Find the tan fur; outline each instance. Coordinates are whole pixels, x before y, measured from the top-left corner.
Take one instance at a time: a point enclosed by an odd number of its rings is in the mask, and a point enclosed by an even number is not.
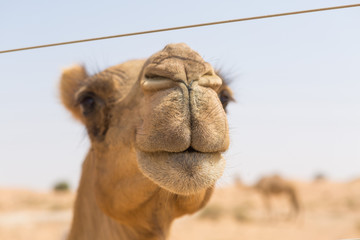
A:
[[[73,115],[76,119],[81,120],[81,116],[78,111],[72,111],[76,103],[75,104],[75,99],[76,91],[86,82],[84,81],[88,76],[84,67],[78,65],[74,65],[74,66],[64,69],[62,75],[59,88],[60,88],[60,94],[61,100],[63,104],[67,109],[71,111]]]
[[[282,195],[288,198],[290,206],[292,207],[292,212],[295,216],[299,213],[300,209],[299,201],[297,192],[295,186],[278,175],[274,175],[272,176],[266,176],[261,178],[255,185],[255,189],[261,193],[264,199],[264,202],[269,214],[272,211],[270,201],[270,197],[278,195]]]
[[[207,203],[213,190],[213,186],[224,170],[225,162],[221,154],[229,147],[228,125],[223,105],[219,98],[220,91],[225,91],[227,87],[209,64],[185,44],[172,44],[145,60],[135,60],[111,67],[93,76],[87,76],[85,68],[78,66],[65,70],[61,79],[60,88],[62,102],[70,112],[86,126],[91,142],[91,148],[83,164],[81,180],[75,205],[74,214],[69,240],[116,239],[166,239],[172,222],[175,218],[197,211]],[[227,93],[232,99],[232,92],[228,89]]]

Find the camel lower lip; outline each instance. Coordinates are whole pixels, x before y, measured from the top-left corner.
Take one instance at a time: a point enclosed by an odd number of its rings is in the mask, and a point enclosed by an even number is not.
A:
[[[225,166],[225,161],[220,153],[203,153],[195,151],[187,151],[178,153],[160,152],[150,153],[139,151],[137,151],[138,163],[140,169],[144,175],[161,187],[171,192],[178,194],[187,195],[195,193],[213,186],[217,180],[221,177]]]

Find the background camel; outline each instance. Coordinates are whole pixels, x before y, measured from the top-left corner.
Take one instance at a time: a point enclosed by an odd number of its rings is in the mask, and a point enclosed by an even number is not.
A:
[[[93,76],[88,76],[83,66],[74,66],[64,71],[60,83],[60,89],[62,102],[72,115],[86,126],[91,143],[91,147],[83,164],[82,174],[77,196],[71,230],[68,239],[167,239],[171,222],[177,217],[197,211],[207,203],[212,192],[215,182],[221,177],[226,162],[220,154],[228,149],[229,144],[228,125],[224,108],[232,98],[231,92],[211,66],[185,44],[172,44],[145,60],[135,60],[111,67]]]
[[[282,178],[278,175],[274,175],[272,176],[267,176],[260,178],[258,182],[256,183],[254,188],[261,193],[266,208],[269,216],[270,216],[272,212],[271,199],[273,196],[277,196],[281,195],[287,198],[289,202],[291,209],[289,213],[289,217],[295,216],[299,213],[300,209],[299,201],[297,192],[294,186],[288,181]]]

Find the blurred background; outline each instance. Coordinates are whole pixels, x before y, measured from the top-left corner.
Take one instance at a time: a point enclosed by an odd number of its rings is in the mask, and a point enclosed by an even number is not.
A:
[[[170,43],[185,42],[215,67],[221,69],[231,80],[236,102],[229,105],[228,113],[232,146],[226,154],[227,166],[212,202],[204,212],[190,218],[182,218],[174,227],[172,239],[237,239],[241,236],[247,239],[272,239],[285,236],[292,239],[334,239],[360,236],[360,202],[358,194],[360,187],[360,30],[360,8],[338,10],[235,23],[122,38],[10,53],[0,55],[0,239],[23,239],[31,233],[38,239],[56,239],[67,230],[71,216],[71,208],[80,175],[81,165],[89,146],[85,128],[75,121],[60,103],[57,87],[62,68],[77,63],[84,64],[90,73],[95,73],[107,67],[132,59],[146,58]],[[324,7],[359,3],[351,0],[315,1],[306,0],[298,1],[266,0],[243,1],[184,1],[175,2],[158,0],[154,1],[28,1],[0,2],[0,50],[185,25]],[[295,190],[302,210],[294,220],[284,221],[290,206],[285,196],[271,201],[270,208],[258,189],[251,187],[263,176],[275,175],[283,180],[282,185],[290,184]],[[48,192],[60,185],[60,190],[70,188],[67,193]],[[183,232],[194,235],[178,237]]]

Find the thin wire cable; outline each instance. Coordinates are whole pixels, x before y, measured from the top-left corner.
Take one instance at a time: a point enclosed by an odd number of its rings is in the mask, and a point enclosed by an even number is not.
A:
[[[93,38],[85,39],[71,41],[47,44],[20,48],[5,50],[0,51],[0,55],[1,54],[19,51],[23,51],[33,49],[51,47],[63,45],[73,44],[94,41],[131,36],[148,34],[160,32],[171,31],[190,28],[203,27],[212,25],[216,25],[230,23],[255,20],[261,19],[278,17],[285,16],[302,14],[332,10],[341,9],[347,8],[360,7],[360,4],[353,4],[351,5],[345,5],[323,8],[313,9],[298,11],[275,14],[258,16],[245,18],[236,19],[221,21],[204,23],[191,25],[182,26],[167,28],[145,31],[137,32],[115,35]]]

